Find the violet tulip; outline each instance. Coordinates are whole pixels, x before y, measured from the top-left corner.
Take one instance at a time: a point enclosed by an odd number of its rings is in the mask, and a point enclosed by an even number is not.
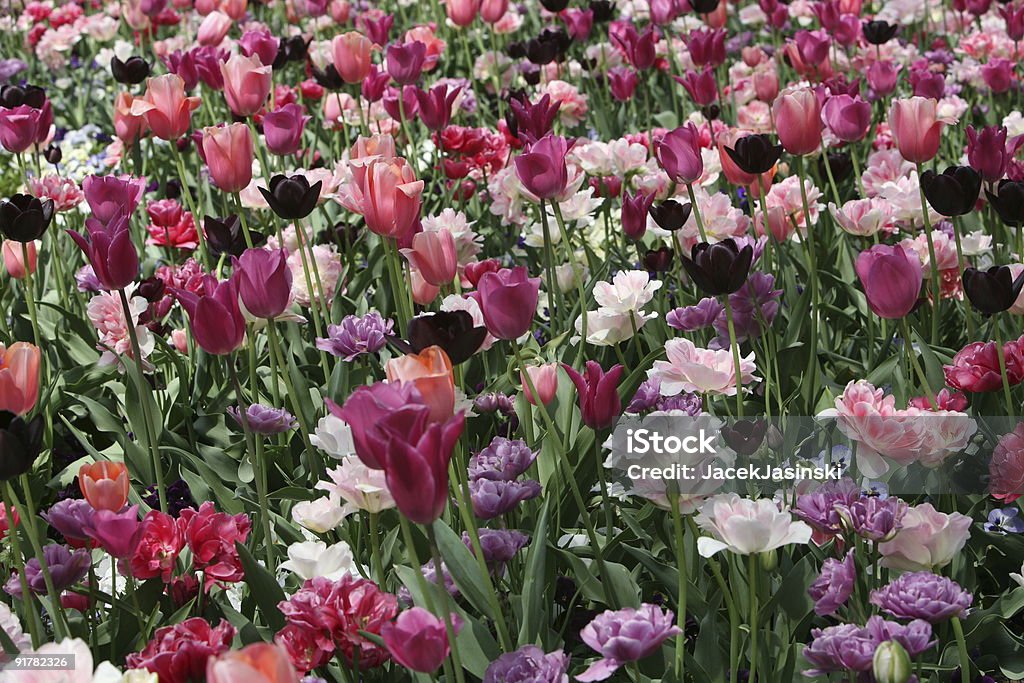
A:
[[[485,273],[480,279],[477,285],[477,300],[486,326],[491,334],[499,339],[514,340],[528,332],[535,315],[539,296],[540,278],[529,278],[526,266],[518,266],[512,269],[505,268],[498,271]]]
[[[41,124],[41,110],[24,104],[14,108],[0,107],[0,145],[9,152],[13,154],[20,154],[26,151],[36,142]]]
[[[131,238],[128,215],[121,213],[117,217],[110,219],[106,225],[94,217],[85,220],[87,236],[68,230],[69,234],[83,252],[93,268],[95,275],[103,287],[109,291],[120,290],[132,283],[139,274],[139,257]]]
[[[239,306],[238,291],[234,278],[218,282],[212,275],[205,275],[198,293],[182,289],[172,289],[175,295],[188,314],[194,339],[203,350],[214,355],[225,355],[234,351],[242,345],[245,336],[246,322]]]
[[[637,73],[630,68],[621,66],[610,68],[606,75],[610,91],[616,101],[623,102],[630,100],[633,96],[639,81]]]
[[[406,43],[389,45],[387,49],[386,68],[388,73],[395,82],[400,85],[409,85],[415,83],[419,78],[423,70],[426,56],[426,45],[419,40]]]
[[[846,94],[841,94],[828,99],[822,109],[821,116],[823,122],[836,138],[844,142],[855,142],[864,138],[871,125],[871,105],[859,97],[852,97]]]
[[[246,250],[239,259],[233,259],[233,265],[237,280],[238,294],[246,310],[255,317],[270,319],[280,316],[288,307],[291,301],[292,273],[287,264],[287,253],[285,249],[272,250],[251,248]]]
[[[647,226],[648,213],[655,199],[654,194],[640,192],[635,195],[624,194],[622,202],[621,223],[625,235],[634,240],[639,240],[644,236]]]
[[[122,560],[130,557],[135,551],[141,538],[143,527],[138,515],[138,505],[134,505],[117,512],[104,509],[95,511],[83,528],[85,533],[114,558]]]
[[[703,172],[703,160],[701,154],[700,135],[693,123],[689,123],[685,126],[679,127],[654,141],[654,152],[659,164],[673,182],[680,183],[688,185],[700,179]]]
[[[821,145],[821,105],[814,91],[809,88],[805,88],[794,91],[783,92],[775,101],[772,107],[777,131],[780,141],[788,153],[798,156],[809,154],[817,150]]]
[[[912,163],[924,163],[934,158],[938,152],[943,122],[937,118],[937,100],[917,97],[906,99],[893,100],[889,116],[889,125],[902,157]]]
[[[606,373],[596,361],[587,361],[584,374],[578,372],[570,366],[563,363],[562,366],[576,387],[579,397],[580,409],[583,423],[595,430],[605,429],[612,426],[623,410],[617,389],[624,370],[623,366],[618,364],[614,366]]]
[[[549,134],[530,146],[526,153],[520,155],[514,159],[516,175],[526,190],[540,200],[549,200],[560,196],[566,189],[568,182],[568,171],[565,157],[572,145],[566,138]]]
[[[688,71],[684,77],[673,77],[677,82],[682,85],[696,105],[704,107],[714,103],[718,98],[718,91],[713,69],[710,65],[706,65],[699,73],[692,70]]]
[[[424,124],[429,130],[437,132],[446,128],[450,121],[454,102],[461,92],[461,87],[451,89],[446,85],[441,85],[431,88],[428,92],[417,88],[412,89],[418,102],[420,118]]]
[[[208,127],[203,129],[202,146],[205,160],[209,169],[210,175],[217,187],[224,192],[236,193],[247,187],[252,179],[252,167],[254,158],[253,143],[248,127],[242,123],[234,123],[226,126]]]
[[[901,245],[892,246],[880,244],[860,253],[855,264],[855,269],[864,289],[869,307],[880,317],[888,319],[900,319],[907,315],[917,303],[923,279],[922,266],[916,254],[908,254]]]
[[[967,140],[967,154],[968,164],[980,174],[984,180],[990,183],[995,183],[1002,179],[1015,150],[1007,149],[1007,129],[1003,127],[987,126],[978,131],[972,126],[968,126],[966,130]]]
[[[395,621],[386,623],[381,627],[380,635],[393,658],[404,667],[422,673],[432,673],[440,667],[450,651],[445,622],[421,607],[413,607],[399,614]],[[454,612],[451,616],[453,630],[457,633],[461,628],[463,620]]]
[[[286,156],[295,154],[300,149],[304,128],[311,117],[305,114],[303,107],[296,103],[289,103],[272,112],[265,115],[263,119],[263,128],[267,149],[275,155]]]

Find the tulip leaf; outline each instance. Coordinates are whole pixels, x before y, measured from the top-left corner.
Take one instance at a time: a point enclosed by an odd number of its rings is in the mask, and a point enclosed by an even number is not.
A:
[[[527,552],[525,575],[521,596],[522,618],[518,640],[518,646],[536,643],[541,631],[542,618],[546,615],[542,599],[544,595],[543,587],[547,585],[546,561],[547,553],[547,532],[549,512],[552,498],[548,497],[545,501],[535,526]]]
[[[487,596],[488,591],[480,572],[479,563],[457,534],[441,520],[437,520],[433,526],[442,558],[460,592],[475,608],[494,621],[498,617],[492,612]]]
[[[241,543],[236,541],[235,546],[240,558],[250,593],[254,598],[267,625],[276,632],[285,626],[285,617],[277,606],[286,599],[283,590],[269,570],[257,562],[248,549]]]

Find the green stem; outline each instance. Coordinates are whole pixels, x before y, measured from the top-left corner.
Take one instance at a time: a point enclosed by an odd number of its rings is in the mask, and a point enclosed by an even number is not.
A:
[[[936,394],[932,391],[926,375],[913,349],[913,345],[910,328],[906,318],[902,318],[901,321],[904,337],[904,346],[909,359],[914,370],[922,383],[923,388],[933,409],[937,407],[935,402],[936,398]]]
[[[966,644],[965,636],[960,618],[956,616],[952,618],[951,622],[954,633],[956,639],[961,672],[960,677],[960,681],[970,681],[970,660]]]
[[[748,683],[756,683],[756,670],[758,658],[758,626],[757,622],[758,612],[758,595],[757,576],[758,558],[757,554],[751,553],[748,557],[748,588],[750,592],[749,602],[750,656]]]
[[[736,401],[737,417],[742,418],[744,414],[743,409],[743,388],[741,364],[739,345],[737,341],[734,323],[734,319],[729,296],[727,293],[723,298],[727,320],[727,324],[733,358],[734,366],[736,389]]]
[[[701,213],[699,209],[692,183],[687,183],[687,188],[692,210],[699,233],[702,241],[707,243],[707,238]]]
[[[919,194],[922,207],[922,215],[925,234],[929,252],[929,261],[933,302],[930,343],[935,346],[938,342],[938,333],[939,311],[941,299],[941,289],[935,249],[932,234],[932,230],[928,210],[929,205],[925,196],[924,191],[919,182]],[[922,168],[919,162],[917,166],[918,179],[920,179]]]
[[[677,622],[682,632],[677,635],[676,640],[675,667],[675,679],[681,683],[685,680],[685,637],[687,601],[687,589],[688,583],[680,496],[677,492],[672,498],[674,532],[675,536],[675,549],[678,577]]]
[[[424,524],[429,541],[432,557],[434,564],[436,581],[441,595],[441,616],[444,620],[446,632],[450,648],[451,657],[457,683],[464,683],[464,672],[458,647],[456,633],[452,621],[451,606],[449,602],[450,597],[446,588],[443,574],[441,570],[442,562],[433,526]]]
[[[300,430],[305,446],[311,469],[317,481],[322,473],[322,467],[320,457],[311,444],[310,435],[306,417],[292,383],[288,367],[280,347],[276,329],[276,322],[272,320],[267,320],[267,332],[272,354],[276,357],[276,364],[280,371],[280,375],[284,382],[291,408],[299,423]]]
[[[993,324],[996,340],[996,346],[1004,394],[1008,415],[1014,417],[1015,413],[1007,369],[1005,355],[1003,338],[998,315],[993,317]]]

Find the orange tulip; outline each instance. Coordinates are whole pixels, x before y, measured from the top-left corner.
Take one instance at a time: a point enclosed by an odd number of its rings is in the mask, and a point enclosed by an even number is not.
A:
[[[28,255],[28,269],[26,267],[22,243],[11,240],[5,240],[0,247],[2,253],[4,266],[10,276],[14,279],[20,280],[25,278],[27,274],[35,273],[37,264],[37,245],[35,241],[24,244]]]
[[[298,683],[299,677],[291,663],[287,652],[277,644],[257,642],[236,651],[228,651],[219,656],[208,658],[206,666],[206,680],[210,683]]]
[[[123,463],[108,461],[101,461],[92,464],[82,465],[79,474],[79,486],[87,502],[96,510],[108,510],[116,512],[124,508],[128,500],[129,484],[129,478],[127,468]]]
[[[166,74],[148,79],[145,95],[132,103],[130,113],[134,116],[144,115],[146,123],[158,138],[168,141],[175,141],[187,133],[191,124],[191,112],[198,108],[201,101],[199,97],[186,97],[183,79],[174,74]]]
[[[0,343],[0,411],[5,411],[20,415],[27,415],[35,406],[38,398],[41,354],[39,348],[26,342],[17,342],[6,348]]]
[[[410,354],[389,360],[385,368],[387,378],[389,382],[412,382],[431,411],[431,421],[441,422],[451,417],[454,412],[455,398],[455,388],[451,361],[445,351],[437,345],[423,349],[419,354]]]

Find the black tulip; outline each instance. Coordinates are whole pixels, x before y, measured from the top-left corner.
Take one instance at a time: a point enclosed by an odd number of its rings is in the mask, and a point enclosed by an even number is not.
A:
[[[1004,265],[991,267],[985,271],[972,268],[966,268],[963,273],[963,288],[968,298],[977,310],[987,315],[992,315],[1009,309],[1014,303],[1024,287],[1024,272],[1014,280],[1010,268]]]
[[[155,276],[145,279],[141,281],[137,290],[138,294],[151,303],[155,303],[163,299],[166,292],[166,285],[163,280]]]
[[[838,183],[844,181],[852,175],[853,169],[853,165],[850,155],[844,152],[838,151],[829,151],[827,157],[829,166],[826,170],[825,163],[825,157],[819,155],[817,162],[819,177],[823,178],[827,178],[830,169],[834,181]]]
[[[701,291],[711,296],[730,294],[739,290],[747,279],[753,256],[753,249],[749,244],[742,249],[738,248],[734,240],[730,238],[714,244],[703,242],[696,244],[692,249],[690,258],[683,256],[681,262],[686,272]]]
[[[541,70],[531,65],[525,65],[520,69],[520,73],[524,81],[527,85],[535,86],[539,84],[541,77]]]
[[[43,154],[48,163],[55,166],[61,162],[63,157],[62,150],[59,145],[52,143],[47,146],[47,147]]]
[[[690,0],[690,4],[695,13],[702,14],[709,14],[715,11],[719,5],[719,0]]]
[[[650,250],[646,251],[643,257],[643,263],[644,267],[648,272],[657,273],[666,272],[670,269],[674,256],[674,250],[668,247],[663,246],[656,250]]]
[[[527,60],[533,64],[538,65],[545,65],[555,61],[558,53],[558,47],[553,41],[543,40],[539,38],[535,38],[526,42],[524,49]]]
[[[727,445],[738,454],[748,456],[754,454],[760,447],[767,432],[768,424],[765,420],[739,420],[721,429],[722,436]]]
[[[7,201],[0,203],[0,231],[9,239],[19,242],[28,243],[40,238],[45,232],[53,217],[54,209],[53,200],[41,201],[37,198],[26,194],[16,194]]]
[[[110,65],[111,71],[114,78],[117,82],[126,85],[135,85],[141,83],[149,76],[151,71],[150,66],[145,60],[137,56],[133,56],[123,62],[115,56],[111,60]]]
[[[41,449],[44,424],[43,415],[38,415],[30,421],[6,411],[0,411],[0,480],[8,481],[28,472],[39,455]]]
[[[285,49],[286,59],[293,62],[303,61],[306,57],[308,53],[308,48],[309,42],[300,34],[286,39],[283,44]]]
[[[525,44],[521,41],[513,41],[508,44],[506,48],[506,53],[508,57],[514,60],[522,59],[526,57],[526,51]]]
[[[244,240],[244,235],[239,217],[233,214],[223,218],[205,216],[204,229],[207,243],[214,255],[218,256],[222,255],[241,256],[247,246]]]
[[[1024,225],[1024,182],[1018,181],[1002,180],[998,186],[998,192],[994,194],[986,189],[986,195],[989,201],[1003,222],[1010,227],[1019,227]]]
[[[326,89],[335,91],[343,89],[345,83],[333,65],[328,65],[324,70],[313,68],[312,73],[315,81],[320,85]]]
[[[409,322],[408,333],[408,341],[413,352],[418,353],[431,346],[439,346],[445,351],[454,366],[469,360],[480,347],[487,336],[487,328],[474,326],[473,318],[468,312],[459,310],[418,316]]]
[[[316,206],[323,181],[318,181],[311,186],[307,178],[303,175],[295,175],[288,177],[278,174],[271,179],[269,189],[261,187],[258,188],[268,203],[271,209],[281,218],[288,220],[297,220],[307,217]]]
[[[589,5],[589,8],[594,14],[593,18],[595,23],[602,23],[610,21],[614,16],[615,6],[607,0],[592,0]]]
[[[722,112],[718,104],[711,104],[700,108],[703,115],[707,120],[712,121],[717,120]]]
[[[272,62],[272,70],[279,71],[287,65],[289,61],[289,56],[286,42],[281,42],[278,47],[278,50]]]
[[[674,232],[681,229],[685,224],[691,215],[692,207],[689,203],[683,204],[675,200],[670,199],[656,205],[652,205],[648,210],[649,214],[662,229]]]
[[[920,177],[920,185],[928,202],[935,211],[946,217],[961,216],[973,211],[979,195],[983,179],[973,168],[965,166],[950,166],[941,175],[929,170],[923,172]]]
[[[166,181],[164,190],[166,198],[171,199],[177,199],[181,196],[182,190],[182,184],[180,180],[176,178],[173,178]]]
[[[44,105],[46,100],[46,96],[45,92],[41,87],[30,85],[23,86],[11,85],[6,85],[0,88],[0,106],[9,108],[13,108],[24,105],[37,109],[41,109]]]
[[[899,30],[899,24],[890,24],[884,21],[876,20],[871,21],[865,21],[862,28],[864,36],[868,43],[875,45],[881,45],[886,43],[895,37]]]
[[[736,141],[732,148],[726,147],[726,152],[735,164],[746,173],[754,175],[759,175],[770,171],[781,156],[782,150],[781,144],[773,145],[768,135],[764,134],[756,134],[743,137]]]
[[[565,10],[568,5],[568,0],[540,0],[541,5],[550,12],[557,13]]]

